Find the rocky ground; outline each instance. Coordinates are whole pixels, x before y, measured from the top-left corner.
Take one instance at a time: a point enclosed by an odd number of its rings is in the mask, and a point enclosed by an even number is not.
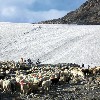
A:
[[[29,95],[25,95],[18,93],[10,94],[12,93],[0,93],[0,100],[100,100],[100,84],[98,84],[93,81],[90,82],[90,83],[87,81],[86,81],[76,84],[72,84],[74,83],[67,84],[67,83],[63,85],[56,85],[52,86],[49,92],[40,92],[40,91],[35,94],[33,93]]]

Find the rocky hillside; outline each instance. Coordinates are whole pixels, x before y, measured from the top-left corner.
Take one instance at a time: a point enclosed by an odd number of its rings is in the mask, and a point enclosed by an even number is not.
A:
[[[94,24],[99,25],[100,23],[100,0],[89,0],[84,3],[77,9],[76,10],[69,13],[68,14],[61,18],[47,21],[41,22],[39,23],[48,24],[82,24],[80,25],[84,24],[88,25],[86,24],[96,25]]]

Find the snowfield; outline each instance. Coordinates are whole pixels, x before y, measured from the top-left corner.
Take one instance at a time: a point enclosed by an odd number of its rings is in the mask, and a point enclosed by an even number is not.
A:
[[[38,24],[18,23],[5,23],[1,22],[0,25],[0,61],[9,60],[13,60],[18,61],[22,57],[26,59],[31,58],[33,61],[34,62],[39,58],[42,63],[53,63],[51,64],[60,63],[74,63],[81,64],[83,63],[87,65],[100,65],[100,26],[98,25],[61,25],[63,24],[57,25]]]

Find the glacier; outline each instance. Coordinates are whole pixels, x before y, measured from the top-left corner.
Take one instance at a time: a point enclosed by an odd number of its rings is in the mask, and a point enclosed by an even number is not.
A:
[[[68,63],[76,63],[81,65],[83,63],[86,65],[97,66],[95,65],[100,65],[100,25],[77,25],[57,24],[39,24],[19,23],[12,23],[0,22],[0,61],[12,60],[17,61],[19,61],[21,57],[22,58],[26,59],[31,58],[34,63],[37,59],[40,59],[41,62],[45,64]]]

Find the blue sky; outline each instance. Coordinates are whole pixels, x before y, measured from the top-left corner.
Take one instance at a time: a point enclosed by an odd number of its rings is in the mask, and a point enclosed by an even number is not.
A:
[[[42,21],[46,20],[59,18],[65,15],[69,12],[76,9],[87,0],[0,0],[0,22],[10,22],[23,23],[21,22],[26,23],[30,23]]]

